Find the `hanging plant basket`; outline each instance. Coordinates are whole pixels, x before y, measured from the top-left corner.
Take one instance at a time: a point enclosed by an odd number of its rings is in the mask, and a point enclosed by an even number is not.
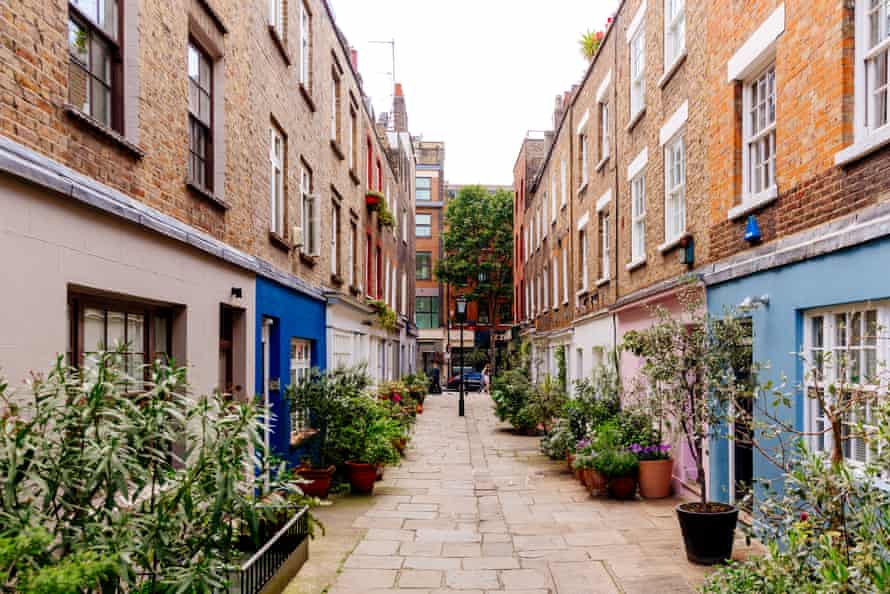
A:
[[[377,191],[369,190],[366,194],[366,206],[373,210],[376,210],[380,204],[385,203],[385,197],[383,193]]]

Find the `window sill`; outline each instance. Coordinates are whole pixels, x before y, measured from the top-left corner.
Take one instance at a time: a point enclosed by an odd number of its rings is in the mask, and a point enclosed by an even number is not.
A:
[[[282,236],[278,233],[273,231],[269,231],[269,237],[270,241],[275,247],[287,252],[290,252],[293,246]]]
[[[316,109],[315,104],[310,94],[310,92],[303,83],[299,83],[299,89],[300,93],[307,104],[311,112],[315,113]]]
[[[626,265],[625,269],[629,272],[639,268],[645,265],[647,260],[646,257],[644,257],[637,260],[631,262]]]
[[[318,431],[314,429],[308,429],[303,431],[295,432],[291,433],[290,440],[290,444],[291,448],[295,448],[304,443],[316,435]]]
[[[586,288],[582,288],[576,292],[576,297],[582,297],[586,295],[590,289]]]
[[[687,232],[685,232],[669,240],[658,246],[657,250],[663,254],[681,245],[685,240],[692,236]]]
[[[354,184],[355,185],[357,186],[361,184],[361,181],[353,169],[349,169],[349,174],[350,178]]]
[[[342,286],[345,282],[343,278],[339,275],[335,273],[332,273],[330,277],[331,283],[337,286]]]
[[[838,166],[845,166],[865,157],[878,150],[890,144],[890,125],[885,125],[867,136],[867,137],[842,150],[835,155],[835,164]]]
[[[142,159],[145,155],[144,151],[139,147],[128,140],[122,135],[108,126],[100,122],[94,118],[84,113],[73,105],[65,103],[63,107],[63,112],[76,121],[107,140],[112,142],[132,156],[137,159]]]
[[[604,277],[596,281],[596,287],[599,288],[606,285],[611,281],[610,277]]]
[[[580,195],[584,193],[588,187],[589,183],[588,181],[584,181],[577,191],[577,194]]]
[[[687,57],[687,50],[685,47],[681,52],[667,68],[657,83],[659,88],[663,89],[685,61]]]
[[[269,32],[277,49],[280,53],[287,67],[291,65],[291,61],[287,53],[287,48],[285,43],[278,31],[272,24],[268,25]]]
[[[777,187],[775,185],[765,191],[755,196],[746,199],[742,199],[740,204],[730,209],[728,213],[728,220],[734,220],[740,218],[773,202],[777,199],[778,195]]]
[[[631,118],[629,122],[625,127],[625,131],[629,133],[633,130],[637,123],[642,119],[646,112],[646,107],[644,106],[633,116]]]
[[[345,160],[345,156],[340,147],[339,143],[335,140],[331,139],[330,141],[330,145],[336,157],[341,161]]]
[[[604,157],[596,164],[595,169],[599,173],[606,165],[610,158],[610,155],[607,155]]]
[[[185,180],[186,187],[193,192],[221,209],[227,210],[231,207],[225,200],[219,197],[209,190],[200,185],[189,180]]]
[[[311,255],[301,251],[300,254],[300,260],[306,265],[310,267],[314,267],[317,263],[320,257]]]
[[[567,202],[562,202],[560,206],[560,210],[565,210],[567,207]]]

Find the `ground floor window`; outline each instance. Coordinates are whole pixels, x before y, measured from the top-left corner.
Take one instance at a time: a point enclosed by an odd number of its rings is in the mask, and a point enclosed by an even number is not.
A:
[[[351,333],[345,332],[335,332],[333,339],[333,364],[334,368],[348,368],[351,364],[353,353],[353,337]]]
[[[79,366],[90,366],[94,361],[93,357],[99,351],[120,349],[123,359],[124,371],[132,382],[132,389],[141,390],[149,378],[147,365],[158,359],[167,361],[171,352],[171,342],[173,313],[171,309],[143,303],[135,300],[109,299],[88,295],[74,294],[69,297],[68,312],[68,337],[67,354],[69,363]]]
[[[822,405],[830,403],[844,411],[842,443],[844,458],[853,465],[870,463],[876,454],[869,447],[861,428],[868,427],[872,417],[872,409],[879,386],[879,371],[887,361],[887,336],[884,330],[890,322],[890,303],[869,302],[806,312],[804,323],[804,351],[807,396],[807,423],[811,447],[817,451],[832,452],[832,436],[830,422]]]
[[[308,377],[311,367],[311,343],[307,340],[292,338],[290,346],[290,382],[293,386],[299,384],[304,378]],[[307,410],[296,406],[291,412],[292,431],[301,431],[308,428],[309,422]]]

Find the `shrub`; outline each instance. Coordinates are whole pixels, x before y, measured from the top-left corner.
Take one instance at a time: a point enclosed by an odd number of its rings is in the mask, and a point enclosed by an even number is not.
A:
[[[562,418],[557,420],[550,432],[541,440],[541,448],[543,453],[552,459],[556,460],[565,459],[568,452],[575,447],[576,439],[567,420]]]
[[[346,404],[350,412],[349,421],[339,426],[331,428],[330,445],[337,453],[341,461],[352,461],[373,464],[392,464],[398,462],[399,456],[392,442],[403,435],[404,431],[399,421],[392,418],[389,404],[364,395],[349,398]]]
[[[0,380],[0,475],[3,479],[3,504],[0,513],[0,583],[5,591],[37,592],[164,591],[210,592],[226,589],[230,570],[241,554],[237,546],[245,530],[255,539],[262,519],[274,520],[284,502],[305,502],[297,484],[287,481],[283,467],[271,468],[272,458],[263,451],[264,413],[252,402],[238,403],[220,395],[191,396],[186,381],[186,370],[154,362],[147,371],[150,378],[144,385],[125,374],[123,357],[119,353],[105,352],[90,356],[82,371],[68,366],[60,356],[48,374],[31,378],[25,395],[9,394],[5,383]]]
[[[495,412],[500,420],[509,422],[519,429],[517,422],[521,414],[526,418],[532,413],[526,410],[533,395],[533,386],[524,367],[520,367],[504,371],[492,381],[492,397],[495,403]]]
[[[638,468],[639,462],[635,454],[626,450],[606,449],[597,453],[593,460],[593,468],[608,478],[619,478],[634,475]]]

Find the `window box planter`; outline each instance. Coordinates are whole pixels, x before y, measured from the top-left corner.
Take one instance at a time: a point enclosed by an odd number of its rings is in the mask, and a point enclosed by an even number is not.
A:
[[[377,210],[380,204],[385,202],[385,196],[381,192],[373,191],[369,190],[366,194],[365,202],[367,207],[372,210]]]

